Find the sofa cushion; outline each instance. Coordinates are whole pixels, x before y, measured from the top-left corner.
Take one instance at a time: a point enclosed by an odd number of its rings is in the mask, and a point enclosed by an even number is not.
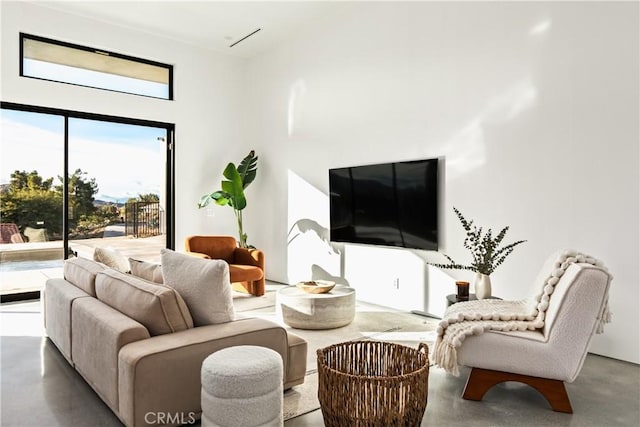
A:
[[[130,270],[129,262],[126,257],[115,250],[110,248],[96,247],[94,251],[93,258],[94,260],[104,264],[116,270],[127,274]]]
[[[129,258],[129,264],[131,268],[131,274],[133,275],[149,281],[161,284],[163,283],[163,278],[161,265],[149,262]]]
[[[44,242],[48,241],[47,235],[46,233],[46,229],[38,228],[25,227],[23,234],[27,237],[29,242]]]
[[[64,277],[66,280],[90,295],[94,297],[96,296],[95,286],[96,276],[99,272],[104,271],[106,267],[104,265],[92,260],[84,258],[70,258],[65,262],[63,267]]]
[[[105,270],[97,275],[96,282],[96,294],[98,299],[108,305],[144,325],[152,336],[165,334],[193,328],[193,321],[186,304],[177,291],[171,288],[144,280],[136,277],[113,270]]]
[[[229,268],[227,262],[220,260],[210,260],[198,258],[183,254],[164,248],[161,252],[161,261],[163,268],[164,283],[178,291],[183,297],[193,317],[195,326],[222,323],[233,321],[235,317],[232,295],[229,277]]]

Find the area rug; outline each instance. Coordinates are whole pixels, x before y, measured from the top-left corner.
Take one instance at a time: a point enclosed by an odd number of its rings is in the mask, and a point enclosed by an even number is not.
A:
[[[317,372],[307,373],[305,377],[305,382],[284,392],[283,412],[284,420],[288,420],[308,413],[319,409],[320,406],[317,395],[318,385],[318,375]]]
[[[438,320],[409,313],[359,302],[356,305],[356,315],[354,321],[348,325],[340,328],[325,330],[305,330],[292,328],[284,324],[276,312],[275,301],[275,292],[267,292],[259,301],[251,301],[247,298],[234,298],[234,305],[237,312],[242,316],[263,318],[280,324],[290,332],[303,338],[308,342],[307,363],[307,370],[304,384],[293,387],[284,394],[284,416],[285,420],[293,418],[316,410],[320,407],[317,397],[318,382],[317,369],[317,350],[341,342],[364,339],[372,339],[397,343],[416,348],[420,342],[426,343],[431,351],[436,339],[436,328]]]
[[[276,299],[276,291],[268,289],[263,296],[258,297],[236,291],[232,291],[234,310],[238,313],[264,308],[274,307]]]

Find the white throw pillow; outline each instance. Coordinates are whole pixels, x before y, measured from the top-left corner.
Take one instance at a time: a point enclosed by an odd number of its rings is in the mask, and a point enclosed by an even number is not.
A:
[[[130,269],[128,258],[118,252],[114,249],[110,248],[96,247],[94,251],[93,260],[106,265],[120,272],[125,273],[129,273]]]
[[[163,284],[163,280],[162,271],[161,265],[148,262],[131,258],[128,259],[131,270],[131,274],[146,280],[161,284]]]
[[[221,260],[202,259],[180,253],[167,249],[161,249],[161,256],[162,271],[165,285],[173,288],[182,296],[190,311],[195,326],[229,322],[235,319],[228,264]]]

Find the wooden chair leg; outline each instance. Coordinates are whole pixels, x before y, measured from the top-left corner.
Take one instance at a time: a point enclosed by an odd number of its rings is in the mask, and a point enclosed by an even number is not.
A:
[[[571,405],[563,382],[562,381],[498,371],[476,368],[472,368],[467,381],[462,397],[467,400],[473,400],[480,401],[488,390],[495,385],[507,381],[512,381],[524,383],[534,388],[544,396],[554,411],[566,413],[573,413]]]
[[[264,282],[260,287],[260,281],[246,281],[242,282],[231,282],[232,289],[239,292],[246,293],[256,296],[260,296],[264,295],[265,291]]]

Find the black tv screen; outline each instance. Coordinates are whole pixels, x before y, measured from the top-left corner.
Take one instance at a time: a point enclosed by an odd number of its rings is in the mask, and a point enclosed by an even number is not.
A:
[[[329,169],[330,211],[330,240],[336,242],[344,242],[434,250],[438,250],[438,159],[421,160]]]

